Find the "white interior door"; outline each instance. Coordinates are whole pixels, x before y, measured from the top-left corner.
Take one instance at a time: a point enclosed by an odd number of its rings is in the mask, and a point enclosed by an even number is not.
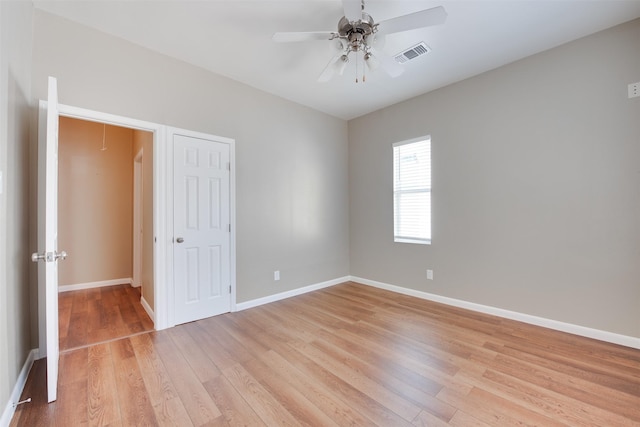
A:
[[[230,148],[228,144],[206,139],[175,134],[173,138],[174,152],[174,264],[175,316],[176,325],[231,311],[230,209]]]
[[[39,282],[44,281],[44,286],[39,285],[40,292],[44,293],[45,304],[47,375],[47,390],[49,403],[57,399],[58,366],[59,356],[58,327],[58,260],[67,257],[65,252],[58,253],[57,209],[58,205],[58,123],[59,117],[57,93],[57,82],[55,78],[49,76],[48,87],[48,98],[46,106],[46,133],[43,132],[43,126],[40,127],[41,133],[41,141],[39,145],[39,174],[44,174],[44,180],[39,180],[39,192],[44,196],[38,200],[45,202],[40,208],[39,217],[43,219],[44,233],[40,227],[38,242],[39,252],[31,255],[34,262],[41,261],[43,265],[39,266]],[[44,117],[39,118],[44,123]]]

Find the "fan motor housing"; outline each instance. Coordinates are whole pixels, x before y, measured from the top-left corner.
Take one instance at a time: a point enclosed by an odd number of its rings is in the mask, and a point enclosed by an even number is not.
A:
[[[358,21],[350,21],[345,17],[341,18],[338,24],[338,33],[340,37],[346,39],[357,49],[367,36],[373,34],[374,30],[374,22],[370,15],[364,12],[362,14],[362,19]]]

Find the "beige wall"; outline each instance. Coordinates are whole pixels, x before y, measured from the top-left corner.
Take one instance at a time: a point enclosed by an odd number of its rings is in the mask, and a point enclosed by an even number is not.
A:
[[[349,273],[347,150],[347,125],[344,121],[293,103],[113,37],[40,11],[35,11],[34,35],[33,94],[38,98],[46,94],[46,79],[49,74],[58,78],[60,103],[236,139],[236,157],[237,301],[242,302],[345,276]],[[281,281],[273,281],[273,270],[281,270]]]
[[[68,258],[59,264],[59,286],[73,285],[132,277],[132,248],[133,130],[109,125],[87,121],[61,117],[59,132],[59,249],[68,252]],[[105,145],[107,149],[102,152],[103,130],[105,130]]]
[[[143,174],[143,183],[142,242],[142,266],[141,270],[142,290],[142,296],[150,307],[154,310],[154,274],[153,270],[154,256],[153,201],[153,134],[149,132],[134,130],[133,135],[134,148],[133,153],[134,159],[141,148],[143,151],[143,158],[142,162]]]
[[[37,310],[30,311],[30,240],[29,229],[31,212],[29,202],[31,179],[29,167],[30,151],[30,140],[31,58],[33,11],[30,2],[2,2],[0,4],[0,168],[3,184],[0,194],[0,406],[0,411],[4,411],[21,369],[38,336],[31,340],[30,314]]]
[[[627,99],[627,83],[640,81],[640,20],[635,20],[379,111],[349,122],[350,226],[350,258],[352,275],[449,297],[640,338],[640,98]],[[391,143],[429,134],[432,138],[433,162],[433,245],[393,244]],[[434,281],[426,281],[425,269],[434,269]]]

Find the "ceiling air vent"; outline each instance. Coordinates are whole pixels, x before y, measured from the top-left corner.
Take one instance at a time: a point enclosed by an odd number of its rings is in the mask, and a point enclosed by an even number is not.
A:
[[[423,42],[418,44],[396,55],[395,54],[395,59],[398,63],[402,64],[428,53],[432,50]]]

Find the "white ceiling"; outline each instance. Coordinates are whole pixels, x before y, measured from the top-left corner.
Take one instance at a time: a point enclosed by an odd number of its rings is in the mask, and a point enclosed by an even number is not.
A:
[[[291,0],[283,1],[267,0],[137,1],[88,1],[35,0],[35,7],[97,29],[276,95],[344,119],[350,119],[447,85],[609,27],[640,17],[640,0],[475,0],[471,1],[449,0],[370,0],[365,2],[365,10],[377,22],[401,15],[441,5],[447,10],[448,18],[444,25],[389,35],[382,50],[392,56],[422,41],[432,48],[431,52],[403,65],[406,72],[393,80],[381,70],[367,73],[366,83],[355,83],[355,61],[351,60],[343,76],[336,76],[327,83],[318,83],[316,79],[335,53],[329,41],[316,41],[297,43],[275,43],[271,39],[274,32],[303,31],[335,31],[343,10],[340,0]]]

